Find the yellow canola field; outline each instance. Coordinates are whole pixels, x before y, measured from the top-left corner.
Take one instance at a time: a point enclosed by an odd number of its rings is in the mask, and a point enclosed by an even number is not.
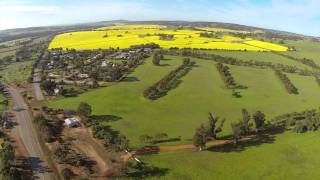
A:
[[[249,38],[245,39],[228,35],[225,35],[219,38],[212,38],[200,37],[200,33],[204,31],[186,30],[178,30],[162,29],[166,26],[150,25],[120,25],[116,26],[113,26],[102,29],[91,31],[84,31],[68,33],[57,35],[49,45],[49,49],[56,48],[70,49],[73,48],[79,50],[94,49],[121,48],[128,48],[133,45],[137,45],[151,43],[155,43],[164,48],[170,48],[174,47],[183,48],[199,48],[210,49],[233,50],[263,51],[287,51],[287,47],[262,41],[254,40]],[[161,40],[158,34],[169,34],[174,35],[174,40]]]
[[[125,30],[142,29],[163,29],[167,27],[168,26],[159,25],[155,25],[149,24],[151,25],[143,24],[135,24],[133,25],[115,25],[106,27],[98,28],[98,30]]]

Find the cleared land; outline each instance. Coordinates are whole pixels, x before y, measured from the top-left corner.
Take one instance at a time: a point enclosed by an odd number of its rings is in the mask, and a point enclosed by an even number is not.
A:
[[[207,113],[211,111],[222,117],[226,117],[227,121],[224,130],[224,134],[230,134],[230,122],[234,122],[238,120],[241,115],[241,108],[246,108],[251,111],[258,110],[262,110],[267,114],[267,118],[289,112],[302,110],[317,107],[320,88],[314,78],[288,74],[289,77],[299,89],[300,95],[289,95],[282,84],[275,75],[274,71],[265,69],[258,69],[247,67],[229,66],[233,75],[238,83],[250,87],[246,90],[241,91],[243,98],[234,98],[231,94],[231,90],[225,89],[224,85],[212,61],[200,60],[196,60],[196,66],[186,76],[182,78],[182,83],[175,89],[169,92],[167,96],[161,98],[155,101],[146,100],[142,95],[143,90],[157,81],[181,63],[181,58],[177,57],[167,57],[170,59],[162,61],[163,64],[169,64],[169,66],[154,66],[149,59],[142,65],[130,76],[138,79],[138,81],[130,82],[122,82],[113,86],[92,91],[84,94],[76,98],[70,98],[59,100],[50,104],[50,106],[59,108],[77,107],[80,101],[85,101],[93,106],[93,113],[96,115],[114,115],[122,119],[107,124],[120,131],[129,137],[132,146],[139,146],[139,136],[143,134],[154,134],[164,132],[173,138],[181,136],[182,141],[172,143],[183,143],[190,142],[195,129],[198,125],[207,121]]]
[[[320,147],[315,145],[320,143],[320,133],[316,132],[301,134],[297,134],[289,132],[278,136],[266,143],[248,143],[244,151],[227,151],[217,147],[200,153],[192,150],[188,151],[166,152],[155,155],[142,157],[143,161],[151,164],[162,169],[163,171],[167,170],[166,176],[153,178],[149,179],[213,179],[235,179],[239,180],[256,179],[268,180],[273,179],[316,179],[320,174],[318,170],[320,158],[319,153]]]
[[[3,80],[8,83],[17,83],[19,82],[26,81],[31,75],[32,66],[34,62],[32,61],[26,61],[24,62],[17,62],[10,64],[0,71],[0,75],[1,75]]]
[[[294,74],[285,74],[299,90],[299,95],[289,95],[283,84],[275,75],[274,70],[228,65],[231,72],[237,83],[248,86],[248,89],[240,90],[242,98],[236,98],[231,95],[231,90],[225,88],[214,62],[209,60],[192,59],[197,63],[188,74],[182,78],[178,87],[172,90],[165,96],[153,101],[145,99],[142,94],[145,89],[159,80],[182,63],[182,57],[172,56],[166,56],[166,59],[161,61],[162,66],[154,66],[150,57],[145,63],[141,65],[125,80],[117,84],[88,92],[74,98],[59,99],[48,104],[52,108],[76,108],[80,102],[84,101],[92,105],[93,114],[102,118],[114,116],[113,121],[101,122],[107,126],[111,126],[113,130],[118,130],[129,138],[131,147],[139,147],[143,145],[139,140],[139,136],[144,134],[153,135],[160,133],[167,133],[170,139],[180,137],[182,140],[156,144],[161,146],[181,144],[192,144],[191,140],[196,128],[202,123],[207,122],[207,112],[213,112],[218,116],[227,118],[221,135],[227,135],[231,133],[230,123],[238,121],[241,117],[241,109],[245,108],[252,112],[256,110],[261,110],[265,113],[268,120],[278,115],[286,113],[319,107],[320,87],[313,77]],[[140,157],[143,162],[160,168],[161,176],[149,178],[152,179],[213,179],[263,179],[316,179],[320,174],[318,170],[320,160],[319,132],[310,132],[303,134],[289,132],[262,141],[243,143],[244,149],[238,151],[216,147],[203,152],[196,152],[192,150],[187,150],[164,152],[154,155]],[[242,60],[266,61],[275,64],[279,63],[311,70],[311,67],[276,54],[269,52],[210,51],[205,52],[230,57],[235,57]],[[100,31],[80,32],[77,40],[69,34],[64,34],[70,46],[79,47],[76,49],[97,48],[101,44],[97,39],[102,39],[106,32],[116,31],[123,34],[125,30],[118,27],[110,30]],[[288,46],[296,46],[297,52],[282,52],[300,58],[310,58],[319,64],[318,55],[320,48],[319,43],[304,41],[288,41]],[[98,44],[86,44],[82,41],[87,37],[80,37],[86,33]],[[164,28],[151,26],[148,30],[152,31]],[[141,27],[136,27],[129,31],[141,31]],[[79,40],[84,45],[71,44]],[[105,43],[104,48],[111,47]],[[118,43],[125,43],[121,39]],[[257,42],[253,47],[261,43]],[[98,35],[94,33],[102,33]]]
[[[55,37],[51,43],[48,49],[57,48],[72,48],[81,50],[86,49],[113,48],[128,48],[133,45],[145,44],[153,42],[164,48],[170,48],[174,47],[183,48],[194,48],[215,49],[236,50],[259,51],[287,51],[288,47],[267,42],[260,41],[249,38],[244,39],[229,35],[225,35],[209,38],[200,36],[201,33],[208,33],[215,32],[212,30],[209,31],[205,30],[190,30],[186,29],[180,30],[174,30],[164,26],[150,25],[125,25],[121,26],[113,26],[91,31],[87,31],[73,32],[61,34]],[[173,35],[172,39],[161,39],[160,35]],[[222,29],[218,29],[217,32],[229,32]]]

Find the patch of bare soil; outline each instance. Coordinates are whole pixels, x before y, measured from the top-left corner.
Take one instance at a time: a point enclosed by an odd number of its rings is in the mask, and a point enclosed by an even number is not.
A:
[[[104,147],[100,147],[100,145],[96,144],[97,143],[90,138],[92,138],[87,129],[88,128],[81,127],[79,128],[65,128],[65,130],[64,134],[65,138],[69,140],[70,144],[80,152],[90,159],[94,161],[95,161],[94,169],[96,173],[95,173],[97,177],[102,176],[108,172],[112,167],[109,161],[102,155],[103,149]]]
[[[183,144],[183,145],[165,146],[161,146],[159,147],[159,151],[174,151],[188,149],[193,149],[196,147],[192,144]],[[206,146],[209,148],[210,147],[220,146],[222,145],[229,144],[233,143],[233,140],[213,140],[215,141],[211,141],[207,142]],[[255,136],[248,136],[240,139],[240,142],[243,142],[248,141],[255,138]]]

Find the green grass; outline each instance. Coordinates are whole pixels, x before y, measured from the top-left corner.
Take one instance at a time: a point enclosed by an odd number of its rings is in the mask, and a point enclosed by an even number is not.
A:
[[[223,56],[236,58],[241,60],[245,60],[249,61],[250,60],[259,61],[270,62],[274,64],[278,64],[278,63],[286,65],[295,66],[304,69],[309,69],[311,70],[312,68],[308,66],[290,59],[284,57],[273,53],[271,52],[258,52],[246,51],[248,52],[240,51],[233,52],[227,51],[211,51],[215,54],[217,54]],[[284,52],[284,53],[295,56],[294,52],[291,51],[289,52]]]
[[[230,123],[238,120],[241,116],[241,109],[246,108],[250,111],[261,110],[266,113],[268,119],[278,115],[294,111],[298,111],[319,106],[319,93],[320,88],[312,77],[306,77],[288,74],[300,91],[300,95],[289,95],[280,80],[275,76],[274,71],[267,69],[256,69],[248,67],[229,66],[233,75],[238,83],[248,86],[250,88],[241,91],[242,98],[234,98],[231,94],[231,90],[225,89],[222,80],[215,67],[213,61],[201,60],[197,60],[197,66],[192,69],[186,76],[182,78],[182,83],[175,89],[169,92],[168,95],[154,101],[147,100],[141,95],[144,89],[160,79],[171,70],[178,66],[181,62],[181,58],[171,57],[171,60],[163,61],[161,63],[168,63],[170,66],[157,67],[152,64],[150,59],[143,65],[137,68],[131,76],[139,79],[139,81],[133,82],[122,82],[113,86],[99,89],[86,93],[75,98],[71,98],[63,99],[53,102],[49,106],[57,108],[76,108],[81,101],[85,101],[92,105],[94,115],[114,115],[122,118],[119,121],[105,123],[128,136],[133,147],[139,146],[139,136],[143,134],[153,134],[163,132],[167,133],[171,138],[182,136],[182,141],[173,143],[190,143],[190,138],[192,138],[195,128],[207,121],[207,112],[213,112],[219,116],[227,118],[225,125],[223,134],[230,134]]]
[[[8,83],[16,83],[20,82],[25,81],[31,76],[31,72],[32,66],[34,62],[32,61],[26,61],[22,62],[17,62],[10,64],[0,71],[0,75],[2,76],[2,79]]]
[[[308,41],[289,41],[286,43],[290,46],[294,46],[295,47],[297,51],[284,52],[282,53],[287,54],[300,58],[308,58],[313,60],[318,64],[320,65],[320,59],[319,55],[320,43],[316,42]]]
[[[219,151],[217,147],[210,151],[196,152],[192,150],[188,151],[168,152],[150,156],[140,157],[143,161],[159,168],[169,168],[168,173],[164,176],[156,179],[199,179],[204,180],[208,179],[248,180],[259,179],[264,180],[297,179],[318,179],[320,172],[318,169],[320,166],[320,146],[316,146],[320,141],[320,132],[315,132],[303,134],[297,134],[289,132],[275,137],[274,142],[263,144],[248,144],[244,151],[236,152]]]

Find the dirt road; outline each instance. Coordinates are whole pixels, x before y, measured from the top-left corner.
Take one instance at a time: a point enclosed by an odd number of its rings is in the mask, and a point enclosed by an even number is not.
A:
[[[43,153],[36,134],[34,132],[32,121],[28,108],[25,102],[18,89],[13,86],[8,86],[8,91],[11,95],[14,104],[13,113],[15,114],[17,125],[14,129],[14,134],[15,132],[17,137],[19,135],[27,151],[29,156],[29,160],[31,161],[32,168],[35,176],[42,180],[49,180],[53,179],[52,174],[48,172],[47,166],[43,159]]]
[[[161,146],[159,147],[159,151],[172,151],[188,149],[195,149],[195,146],[192,144],[181,144],[183,145],[166,146]],[[229,144],[233,143],[233,140],[213,140],[215,141],[210,141],[206,143],[206,147],[210,147],[219,146],[227,144]],[[248,141],[253,139],[257,136],[248,136],[240,139],[240,142],[243,142]]]

